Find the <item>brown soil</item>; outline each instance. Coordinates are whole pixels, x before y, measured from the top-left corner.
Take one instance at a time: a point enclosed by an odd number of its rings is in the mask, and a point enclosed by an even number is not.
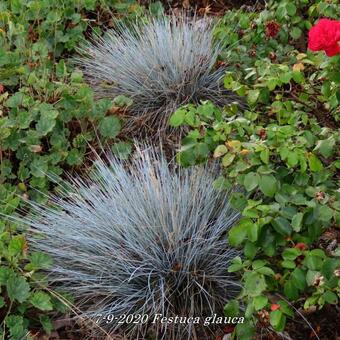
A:
[[[314,340],[318,339],[323,340],[340,340],[340,328],[339,324],[340,316],[340,310],[339,306],[327,305],[321,310],[313,312],[309,315],[305,313],[304,316],[310,324],[310,326],[303,320],[301,316],[297,315],[291,320],[288,321],[284,334],[282,336],[276,333],[267,331],[266,334],[261,336],[261,330],[259,330],[256,339],[269,340],[287,339],[296,340]]]
[[[246,7],[258,10],[264,6],[265,2],[264,0],[256,0],[258,1],[250,0],[162,0],[163,6],[167,9],[176,9],[197,10],[199,14],[205,13],[210,14],[222,14],[227,10],[231,9],[236,8]],[[146,5],[151,2],[147,0],[142,0],[138,3]]]

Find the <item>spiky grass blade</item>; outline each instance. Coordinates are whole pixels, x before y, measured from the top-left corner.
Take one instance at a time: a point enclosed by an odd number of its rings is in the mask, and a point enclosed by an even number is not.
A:
[[[223,88],[223,81],[224,69],[215,69],[216,60],[221,50],[220,44],[213,44],[213,23],[211,19],[205,18],[189,18],[185,16],[177,17],[173,15],[159,18],[150,18],[147,24],[134,24],[128,27],[122,24],[118,25],[117,29],[108,31],[103,37],[97,37],[83,46],[80,50],[81,56],[75,60],[83,69],[85,74],[98,96],[114,98],[119,95],[124,95],[133,99],[133,104],[129,109],[132,115],[128,121],[130,125],[141,121],[155,131],[161,132],[166,128],[170,114],[180,106],[189,102],[198,103],[202,100],[210,100],[218,105],[223,106],[236,101],[240,102],[239,98]]]
[[[88,179],[75,178],[65,185],[64,195],[51,197],[52,206],[32,205],[32,214],[20,220],[29,225],[34,234],[40,234],[44,239],[34,237],[30,239],[33,248],[50,254],[54,260],[54,267],[49,276],[54,283],[75,296],[78,307],[87,315],[94,318],[99,315],[113,315],[118,317],[124,314],[148,315],[150,322],[157,313],[167,316],[209,316],[215,313],[221,313],[225,303],[239,291],[239,283],[226,271],[230,260],[237,255],[237,251],[228,247],[225,234],[238,218],[238,214],[230,208],[226,194],[213,188],[214,174],[210,167],[183,169],[169,165],[164,157],[159,155],[152,149],[140,151],[132,163],[124,164],[113,158],[108,164],[98,160],[94,174]],[[161,325],[127,324],[121,326],[132,334],[145,335],[148,329],[155,328],[167,337],[171,334],[180,339],[191,336],[191,325]],[[110,331],[120,328],[116,319],[109,323],[100,325]]]

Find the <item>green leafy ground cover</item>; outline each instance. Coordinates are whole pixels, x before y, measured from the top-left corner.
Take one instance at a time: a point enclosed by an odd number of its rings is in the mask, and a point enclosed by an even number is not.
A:
[[[118,138],[121,128],[121,119],[114,115],[111,109],[120,105],[119,101],[115,103],[109,100],[95,100],[92,91],[85,83],[81,73],[75,70],[67,60],[75,52],[75,48],[83,38],[94,31],[100,33],[102,27],[113,25],[111,20],[114,15],[122,19],[126,17],[134,18],[143,12],[143,8],[137,5],[135,1],[101,1],[85,0],[31,1],[14,0],[1,2],[0,7],[0,213],[12,215],[15,210],[24,206],[26,200],[45,202],[47,193],[54,187],[47,174],[62,175],[63,171],[80,171],[84,166],[84,161],[88,155],[90,145],[95,148],[101,143],[105,145],[112,145],[113,150],[125,157],[132,146]],[[0,223],[0,251],[1,261],[0,274],[1,296],[0,300],[1,316],[0,336],[18,340],[26,335],[28,330],[42,325],[46,332],[52,331],[52,324],[46,313],[54,309],[65,311],[65,306],[48,291],[46,281],[38,271],[51,265],[51,260],[44,254],[31,252],[25,238],[25,232],[20,225],[9,224],[3,220]]]
[[[229,270],[240,274],[245,288],[240,299],[226,306],[226,314],[241,313],[238,305],[244,305],[248,322],[235,331],[242,340],[250,337],[259,321],[280,331],[284,329],[286,320],[295,314],[287,301],[301,301],[305,308],[337,303],[339,292],[339,250],[330,239],[323,246],[320,241],[326,232],[335,235],[340,217],[338,178],[340,164],[338,158],[339,133],[337,129],[339,118],[339,56],[330,58],[321,53],[306,52],[307,31],[319,17],[339,18],[339,9],[335,1],[274,1],[260,13],[241,10],[227,12],[215,31],[216,39],[226,46],[220,62],[228,67],[224,86],[246,98],[250,108],[242,114],[234,106],[221,110],[208,103],[195,107],[190,105],[182,108],[173,115],[170,122],[174,126],[188,125],[191,132],[184,138],[178,160],[187,166],[203,162],[210,158],[219,159],[224,170],[216,185],[227,188],[236,183],[245,190],[233,196],[233,205],[242,212],[243,219],[229,234],[230,244],[243,248],[244,258],[236,258]],[[116,114],[125,102],[95,99],[92,91],[69,61],[82,39],[113,25],[112,17],[133,19],[146,13],[144,8],[133,1],[64,0],[52,1],[7,0],[0,3],[0,213],[12,214],[28,200],[45,202],[47,193],[54,189],[46,173],[61,175],[66,171],[82,171],[90,150],[89,146],[109,145],[125,159],[132,147],[120,133],[124,121]],[[22,226],[1,220],[0,225],[0,286],[1,337],[19,339],[27,336],[29,330],[43,328],[48,333],[53,329],[48,313],[53,310],[64,312],[66,308],[49,288],[41,271],[51,265],[51,260],[44,254],[31,252]],[[271,299],[275,292],[282,296],[277,302]],[[155,13],[161,10],[159,3],[152,8]]]
[[[230,66],[225,78],[225,87],[246,98],[249,108],[246,112],[239,113],[236,106],[222,111],[207,101],[199,106],[188,105],[175,112],[170,121],[173,126],[189,126],[191,130],[183,140],[178,159],[183,165],[191,165],[203,162],[212,157],[220,161],[224,174],[216,181],[216,185],[228,188],[237,183],[243,190],[234,194],[232,204],[243,213],[240,223],[232,228],[228,237],[232,245],[243,248],[245,258],[237,257],[229,268],[229,272],[241,272],[244,288],[239,300],[245,304],[245,316],[249,320],[247,324],[237,326],[236,334],[243,339],[250,337],[254,332],[256,323],[270,324],[278,331],[284,331],[287,318],[295,316],[289,302],[297,301],[307,310],[314,307],[321,308],[326,304],[337,304],[340,291],[339,286],[340,249],[335,239],[340,222],[339,164],[339,104],[340,56],[329,58],[323,53],[306,52],[307,31],[318,17],[339,17],[339,8],[335,3],[319,1],[310,6],[307,1],[275,1],[264,12],[251,14],[240,11],[227,13],[221,24],[216,30],[216,38],[225,43],[225,53],[220,60]],[[239,301],[234,301],[226,306],[226,313],[239,313]],[[326,236],[326,245],[320,241]]]

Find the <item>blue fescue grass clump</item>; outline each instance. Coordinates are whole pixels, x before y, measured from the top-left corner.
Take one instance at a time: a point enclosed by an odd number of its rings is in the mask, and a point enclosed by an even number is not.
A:
[[[131,114],[127,122],[131,124],[140,122],[152,129],[161,133],[166,127],[170,115],[180,106],[189,103],[198,103],[202,100],[210,100],[220,106],[228,105],[240,99],[224,89],[223,82],[224,68],[215,69],[217,58],[221,51],[221,45],[213,43],[213,20],[206,18],[189,18],[184,15],[178,16],[173,15],[154,18],[150,18],[146,24],[137,23],[127,26],[120,23],[115,30],[110,30],[102,37],[95,37],[80,49],[81,56],[76,60],[81,67],[98,96],[115,98],[120,95],[124,95],[132,99],[133,103],[129,110]]]
[[[208,316],[222,312],[224,304],[239,292],[239,284],[227,271],[228,264],[238,253],[227,246],[226,233],[238,218],[238,214],[231,209],[226,193],[213,188],[213,170],[204,167],[184,169],[169,165],[163,156],[158,156],[153,148],[138,151],[136,157],[128,164],[111,157],[109,163],[98,160],[91,176],[86,179],[74,178],[64,184],[63,195],[51,197],[49,206],[32,204],[32,214],[23,221],[31,227],[33,235],[39,234],[39,238],[32,236],[30,241],[33,248],[51,255],[54,261],[54,267],[50,274],[52,282],[74,296],[77,305],[84,315],[95,318],[99,316],[131,314],[147,314],[150,321],[158,313],[167,316]],[[186,325],[167,325],[153,324],[157,332],[161,332],[165,338],[170,334],[175,334],[177,339],[189,338],[193,327]],[[144,337],[151,324],[122,324],[124,330]],[[116,320],[109,323],[100,323],[109,333],[120,328]]]

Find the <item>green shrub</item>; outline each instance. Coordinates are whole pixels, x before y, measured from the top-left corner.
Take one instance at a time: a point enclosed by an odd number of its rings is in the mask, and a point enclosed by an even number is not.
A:
[[[53,188],[49,174],[61,175],[65,171],[82,170],[89,145],[95,148],[99,145],[113,144],[113,150],[125,158],[131,147],[130,144],[118,139],[121,127],[121,120],[114,115],[119,104],[108,100],[95,101],[91,90],[84,82],[81,74],[68,65],[67,59],[84,37],[92,31],[100,32],[102,27],[111,25],[113,15],[134,17],[142,13],[143,9],[135,1],[61,0],[54,1],[6,0],[0,3],[0,214],[12,215],[19,208],[23,209],[25,200],[46,201],[46,194]],[[64,306],[48,292],[46,278],[38,271],[46,269],[50,262],[49,256],[43,254],[30,252],[22,225],[9,223],[4,219],[0,222],[0,280],[1,290],[0,305],[2,318],[0,329],[0,336],[15,339],[28,338],[28,329],[37,328],[42,324],[46,332],[50,332],[52,327],[46,312]]]
[[[220,110],[208,101],[198,106],[187,105],[175,112],[172,118],[191,128],[182,142],[182,147],[177,156],[180,163],[190,165],[204,162],[211,156],[221,161],[223,174],[214,184],[228,188],[232,185],[238,185],[244,190],[234,194],[233,205],[241,211],[243,217],[238,225],[232,228],[228,236],[230,243],[237,247],[243,246],[244,258],[234,258],[234,262],[229,268],[229,272],[240,272],[244,286],[240,299],[245,305],[245,313],[248,323],[237,326],[236,333],[244,339],[250,337],[254,330],[253,326],[259,318],[264,324],[269,323],[278,331],[284,330],[287,317],[294,316],[288,301],[303,301],[305,310],[313,306],[321,308],[326,304],[337,304],[339,294],[340,250],[330,236],[340,224],[340,200],[338,176],[340,165],[338,154],[340,138],[339,125],[339,110],[340,56],[329,58],[322,53],[314,54],[305,51],[306,28],[310,27],[316,17],[336,15],[335,3],[319,1],[314,2],[307,12],[307,1],[292,2],[282,1],[274,3],[261,13],[229,12],[216,34],[226,45],[223,57],[231,68],[225,77],[225,87],[247,98],[249,108],[240,115],[235,104]],[[269,36],[268,23],[277,29],[274,36]],[[230,25],[239,22],[242,37]],[[279,294],[280,300],[274,303],[273,294]],[[226,313],[231,308],[227,304]]]

